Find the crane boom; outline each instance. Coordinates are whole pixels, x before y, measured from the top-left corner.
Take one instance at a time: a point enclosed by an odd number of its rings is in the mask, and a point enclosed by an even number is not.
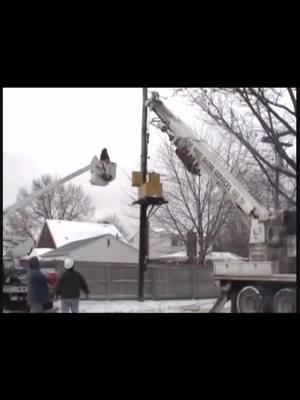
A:
[[[24,207],[33,200],[55,189],[59,186],[72,179],[90,170],[91,174],[90,184],[98,186],[107,186],[108,184],[116,179],[116,174],[117,164],[109,160],[102,160],[100,155],[100,161],[95,155],[90,164],[70,174],[63,178],[51,183],[45,187],[32,193],[28,196],[3,210],[3,216],[6,216]],[[106,153],[107,155],[107,150],[105,149]],[[103,150],[101,154],[102,156]]]
[[[3,210],[3,215],[7,215],[16,211],[21,208],[25,207],[28,204],[33,200],[56,188],[66,182],[86,172],[92,168],[92,164],[90,164],[86,166],[63,178],[51,183],[45,187],[32,193],[28,196]]]
[[[147,101],[147,105],[153,110],[160,120],[159,127],[163,132],[167,133],[177,148],[176,153],[183,162],[189,171],[195,174],[199,173],[200,169],[204,170],[210,177],[226,194],[234,204],[247,218],[256,219],[260,221],[266,221],[270,218],[269,211],[258,203],[251,195],[228,170],[226,170],[219,160],[195,134],[192,129],[170,111],[159,98],[159,94],[154,92],[151,99]]]

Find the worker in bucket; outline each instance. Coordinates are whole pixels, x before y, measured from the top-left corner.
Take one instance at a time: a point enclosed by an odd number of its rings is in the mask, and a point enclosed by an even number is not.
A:
[[[41,272],[40,268],[40,264],[39,260],[37,256],[33,256],[29,258],[28,284],[28,298],[27,300],[30,307],[30,313],[42,313],[46,307],[46,305],[49,301],[49,290],[48,286],[47,277]]]
[[[108,163],[110,162],[110,158],[109,156],[106,148],[104,148],[101,152],[100,157],[100,161],[104,161]]]
[[[74,260],[70,258],[66,258],[64,262],[64,266],[65,270],[59,278],[56,287],[56,295],[61,297],[61,305],[62,313],[69,313],[70,310],[73,313],[79,313],[79,306],[80,292],[83,291],[88,299],[89,291],[86,281],[83,276],[79,272],[75,270],[75,265]]]
[[[112,180],[112,176],[110,170],[110,158],[109,156],[106,148],[105,148],[101,151],[100,158],[100,163],[103,170],[102,178],[106,181],[109,182]]]

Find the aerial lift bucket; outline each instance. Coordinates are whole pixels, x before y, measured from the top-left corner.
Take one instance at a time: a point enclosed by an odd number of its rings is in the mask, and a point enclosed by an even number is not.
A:
[[[92,164],[91,171],[91,177],[90,182],[92,185],[101,186],[106,186],[110,183],[115,180],[116,176],[116,171],[117,167],[116,163],[113,162],[101,161],[95,156],[92,161],[91,166]]]

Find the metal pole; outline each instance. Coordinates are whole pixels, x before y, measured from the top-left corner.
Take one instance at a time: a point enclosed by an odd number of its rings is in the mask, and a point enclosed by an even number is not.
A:
[[[140,221],[139,244],[139,266],[138,289],[138,301],[144,301],[144,276],[146,267],[147,243],[147,204],[144,203],[140,205]],[[143,98],[142,119],[141,142],[141,170],[143,177],[143,182],[146,182],[147,172],[147,160],[148,156],[147,141],[147,118],[148,110],[146,106],[147,96],[147,88],[143,88]]]

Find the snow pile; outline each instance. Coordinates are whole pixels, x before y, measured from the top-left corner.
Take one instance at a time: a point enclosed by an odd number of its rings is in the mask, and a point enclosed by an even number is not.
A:
[[[59,220],[47,220],[46,222],[56,246],[58,248],[69,243],[73,242],[103,235],[108,234],[118,238],[127,244],[126,240],[115,226],[108,224],[88,222],[69,221]]]

